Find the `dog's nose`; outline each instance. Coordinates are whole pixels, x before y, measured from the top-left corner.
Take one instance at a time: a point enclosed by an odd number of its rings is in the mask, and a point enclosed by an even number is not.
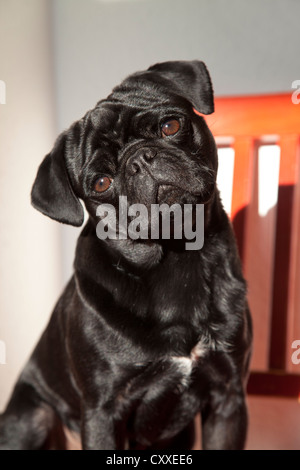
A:
[[[143,171],[157,154],[156,150],[153,148],[142,148],[137,151],[131,156],[129,158],[126,164],[127,172],[132,176]]]

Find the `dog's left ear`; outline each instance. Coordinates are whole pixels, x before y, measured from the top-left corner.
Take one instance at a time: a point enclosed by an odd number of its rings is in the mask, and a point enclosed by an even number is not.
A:
[[[214,102],[212,82],[208,71],[205,64],[201,61],[194,60],[196,61],[170,61],[156,64],[149,68],[148,71],[152,71],[160,74],[163,78],[171,81],[173,85],[177,88],[181,95],[190,101],[195,109],[202,114],[210,114],[214,112]]]
[[[39,211],[53,219],[63,223],[75,226],[81,226],[84,220],[84,212],[81,204],[72,187],[65,160],[66,144],[66,133],[62,133],[58,138],[52,151],[45,157],[40,166],[31,191],[31,201],[33,206]]]

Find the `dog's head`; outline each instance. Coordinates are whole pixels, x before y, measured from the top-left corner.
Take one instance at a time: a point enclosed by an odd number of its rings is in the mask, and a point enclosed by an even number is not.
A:
[[[108,98],[100,102],[80,120],[74,123],[71,128],[60,135],[51,153],[47,155],[41,164],[32,191],[32,205],[50,218],[79,227],[83,223],[84,213],[79,198],[83,201],[93,223],[97,222],[96,211],[99,204],[111,204],[117,208],[119,196],[126,196],[130,205],[137,203],[142,204],[149,208],[151,204],[190,204],[203,203],[208,204],[215,190],[217,166],[217,156],[215,142],[201,114],[210,114],[214,111],[212,86],[208,72],[203,62],[197,61],[190,62],[177,61],[157,64],[145,71],[133,74],[116,87]],[[149,243],[148,248],[139,246],[137,258],[142,259],[141,250],[154,250]],[[121,251],[128,249],[129,245],[124,242]],[[160,249],[156,247],[157,257],[159,257]]]

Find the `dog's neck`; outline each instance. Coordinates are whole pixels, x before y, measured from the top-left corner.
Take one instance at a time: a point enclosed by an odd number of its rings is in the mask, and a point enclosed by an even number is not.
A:
[[[158,263],[147,269],[132,265],[117,252],[111,248],[105,240],[99,240],[96,235],[95,224],[89,221],[79,237],[77,250],[79,254],[75,260],[75,278],[80,296],[86,307],[101,313],[102,320],[116,328],[125,328],[129,334],[132,325],[140,329],[141,338],[148,332],[164,337],[170,327],[173,333],[167,334],[168,342],[172,342],[171,337],[185,337],[192,331],[192,336],[188,342],[190,346],[203,332],[204,325],[213,321],[206,307],[216,300],[210,299],[211,276],[217,276],[220,269],[220,255],[226,251],[228,255],[226,261],[239,278],[240,273],[236,267],[236,254],[234,250],[228,251],[228,245],[231,233],[227,217],[221,207],[219,216],[213,209],[206,239],[203,248],[197,251],[172,250],[162,246],[162,256]]]
[[[95,224],[89,219],[78,240],[75,262],[75,273],[85,277],[90,282],[103,288],[109,292],[113,289],[112,296],[120,296],[120,302],[124,302],[120,293],[124,291],[137,291],[145,289],[152,289],[155,284],[160,282],[169,284],[176,288],[178,273],[179,269],[183,277],[185,272],[189,273],[192,265],[198,270],[204,269],[208,254],[214,252],[216,243],[228,229],[229,222],[223,210],[215,199],[206,210],[204,245],[202,249],[193,251],[185,251],[185,240],[166,240],[160,243],[148,241],[144,243],[130,240],[98,240],[96,233]],[[170,273],[174,273],[174,280],[170,278]],[[168,280],[164,277],[168,271]],[[193,283],[193,277],[188,281]]]

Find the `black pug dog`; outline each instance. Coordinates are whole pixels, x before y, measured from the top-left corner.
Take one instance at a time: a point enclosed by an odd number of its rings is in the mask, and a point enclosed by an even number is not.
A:
[[[245,396],[252,337],[250,316],[246,298],[246,287],[231,225],[221,203],[216,185],[217,151],[215,142],[202,115],[214,112],[212,84],[206,66],[200,61],[176,61],[157,64],[124,80],[109,96],[59,136],[53,150],[41,163],[32,190],[32,205],[46,215],[60,222],[80,227],[84,220],[83,201],[90,216],[78,240],[73,276],[58,302],[48,325],[18,381],[5,411],[0,418],[0,449],[43,449],[52,430],[57,423],[80,435],[83,449],[177,449],[192,446],[187,436],[197,413],[201,413],[203,449],[240,449],[244,447],[247,428],[247,411]],[[148,208],[152,204],[204,204],[204,246],[198,250],[185,249],[184,239],[139,239],[97,238],[96,229],[98,222],[97,207],[104,203],[113,205],[118,211],[119,196],[127,196],[129,204],[142,203]]]

